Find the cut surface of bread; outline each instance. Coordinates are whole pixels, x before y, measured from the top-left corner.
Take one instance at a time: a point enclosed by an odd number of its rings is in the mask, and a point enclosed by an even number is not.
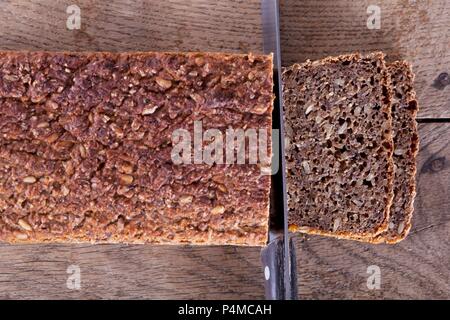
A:
[[[283,70],[283,95],[285,112],[287,173],[289,220],[290,230],[352,239],[356,237],[360,240],[368,240],[387,230],[390,210],[393,197],[393,145],[390,101],[391,91],[383,53],[377,52],[366,56],[352,54],[326,58],[322,60],[297,64]]]

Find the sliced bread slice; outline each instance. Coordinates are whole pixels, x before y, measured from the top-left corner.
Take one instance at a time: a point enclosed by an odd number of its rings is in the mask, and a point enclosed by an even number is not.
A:
[[[414,74],[410,64],[405,61],[396,61],[388,66],[388,71],[391,77],[391,84],[393,89],[392,106],[394,151],[393,155],[394,163],[394,199],[391,208],[388,230],[375,237],[372,242],[378,243],[382,242],[391,243],[396,243],[404,239],[407,235],[411,227],[411,220],[414,208],[414,200],[416,193],[416,185],[415,181],[416,167],[416,158],[418,151],[419,140],[416,120],[416,116],[418,111],[418,105],[414,88]]]
[[[322,60],[297,64],[283,70],[283,93],[286,128],[286,144],[289,221],[290,230],[350,239],[369,240],[388,229],[389,213],[393,197],[393,146],[390,98],[391,94],[389,77],[382,53],[377,52],[366,56],[352,54],[326,58]]]
[[[391,81],[391,86],[393,94],[391,104],[394,147],[393,159],[394,163],[394,198],[391,207],[388,228],[387,230],[374,237],[369,239],[363,237],[353,236],[350,239],[379,244],[382,243],[394,244],[399,242],[405,238],[409,232],[414,208],[414,200],[416,193],[415,177],[416,171],[416,158],[418,151],[419,140],[416,120],[416,116],[418,111],[418,105],[414,88],[414,75],[410,64],[405,61],[397,61],[388,65],[388,71]]]

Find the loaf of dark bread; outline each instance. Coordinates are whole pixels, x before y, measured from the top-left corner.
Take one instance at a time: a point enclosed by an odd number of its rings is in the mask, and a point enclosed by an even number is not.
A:
[[[416,170],[416,157],[418,150],[419,141],[416,117],[418,110],[418,105],[414,88],[414,75],[410,64],[404,61],[398,61],[388,65],[388,69],[391,79],[391,84],[393,89],[392,106],[392,114],[394,149],[393,157],[394,161],[394,198],[390,213],[389,226],[387,231],[382,233],[371,241],[377,243],[383,242],[390,243],[396,243],[404,239],[407,235],[411,227],[411,220],[414,208],[414,199],[416,192],[415,178]]]
[[[389,77],[382,53],[377,52],[366,56],[354,54],[326,58],[322,60],[297,64],[285,69],[282,74],[286,129],[286,146],[289,222],[290,230],[350,239],[369,240],[387,230],[393,195],[393,146],[390,101],[391,94]]]
[[[172,161],[172,134],[178,129],[186,129],[193,135],[193,121],[203,121],[203,130],[216,129],[223,133],[228,128],[243,129],[266,129],[270,138],[273,95],[272,60],[271,55],[187,53],[60,53],[38,52],[0,52],[0,240],[10,242],[84,242],[169,243],[263,245],[267,242],[270,176],[261,174],[260,164],[177,164]]]

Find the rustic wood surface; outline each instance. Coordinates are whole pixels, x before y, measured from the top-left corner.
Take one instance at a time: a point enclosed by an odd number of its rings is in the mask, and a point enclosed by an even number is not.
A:
[[[171,298],[252,299],[264,298],[263,279],[258,248],[222,247],[91,245],[12,245],[0,244],[0,298],[122,298]],[[102,50],[115,51],[138,50],[201,50],[205,51],[260,52],[262,43],[258,0],[214,2],[206,0],[176,1],[76,1],[81,9],[81,30],[67,30],[65,23],[68,16],[65,10],[73,1],[4,1],[0,2],[0,49],[21,50]],[[421,147],[418,172],[418,194],[413,228],[408,239],[396,246],[369,245],[320,237],[296,237],[300,299],[320,298],[450,298],[449,278],[450,182],[450,123],[428,123],[420,125]],[[433,81],[442,72],[450,72],[449,35],[450,29],[448,1],[378,1],[382,9],[382,26],[380,30],[364,29],[367,18],[366,9],[370,1],[289,1],[282,1],[282,34],[283,64],[356,50],[382,49],[397,57],[406,57],[414,63],[423,118],[450,118],[450,88],[434,88]],[[379,266],[381,273],[381,289],[369,290],[366,285],[369,265]],[[71,265],[79,266],[81,274],[81,290],[67,289],[68,269]]]
[[[213,299],[260,299],[264,297],[263,276],[259,258],[260,248],[217,247],[159,246],[144,245],[140,246],[112,245],[40,245],[18,246],[0,245],[0,299]],[[69,276],[67,272],[70,266],[79,266],[81,275],[80,290],[68,289],[66,283]]]
[[[104,0],[100,1],[88,0],[75,1],[65,0],[2,0],[0,4],[0,31],[1,49],[18,50],[37,50],[106,51],[196,51],[262,52],[262,33],[259,0],[241,1],[237,0],[220,2],[205,0],[176,1],[140,0]],[[66,22],[70,15],[66,13],[67,7],[74,4],[80,8],[81,28],[70,30],[66,27]]]

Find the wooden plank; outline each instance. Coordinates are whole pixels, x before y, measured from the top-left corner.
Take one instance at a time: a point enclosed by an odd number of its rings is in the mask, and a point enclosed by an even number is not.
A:
[[[75,2],[68,0],[48,0],[42,1],[32,0],[0,1],[0,48],[12,50],[37,50],[106,51],[201,51],[262,52],[262,35],[259,0],[213,2],[206,0],[175,1],[143,0],[122,0],[102,1],[80,0]],[[66,13],[67,7],[75,3],[80,7],[81,29],[68,30],[65,23],[70,15]]]
[[[450,299],[450,242],[450,123],[431,123],[419,125],[421,144],[418,161],[418,171],[417,175],[418,187],[412,228],[408,237],[397,245],[373,245],[316,236],[301,236],[296,238],[299,289],[300,299]],[[381,273],[381,282],[380,289],[370,290],[367,286],[368,275],[367,270],[372,265],[379,266]]]
[[[263,274],[259,256],[260,248],[165,246],[139,245],[132,246],[118,245],[18,245],[12,246],[2,244],[0,248],[0,299],[259,299],[264,298]],[[70,274],[67,273],[68,267],[74,265],[80,268],[80,290],[70,290],[66,284]]]
[[[386,52],[390,60],[403,59],[411,61],[416,75],[416,88],[421,107],[418,118],[450,118],[450,86],[442,87],[434,83],[441,73],[450,73],[450,1],[446,0],[425,1],[421,0],[380,0],[376,1],[368,0],[359,1],[337,0],[332,1],[328,0],[281,0],[281,40],[283,63],[286,66],[296,62],[302,62],[308,59],[314,60],[330,55],[335,55],[357,51],[365,52],[380,50]],[[378,5],[380,9],[380,29],[368,29],[367,22],[370,15],[367,11],[369,5]]]

